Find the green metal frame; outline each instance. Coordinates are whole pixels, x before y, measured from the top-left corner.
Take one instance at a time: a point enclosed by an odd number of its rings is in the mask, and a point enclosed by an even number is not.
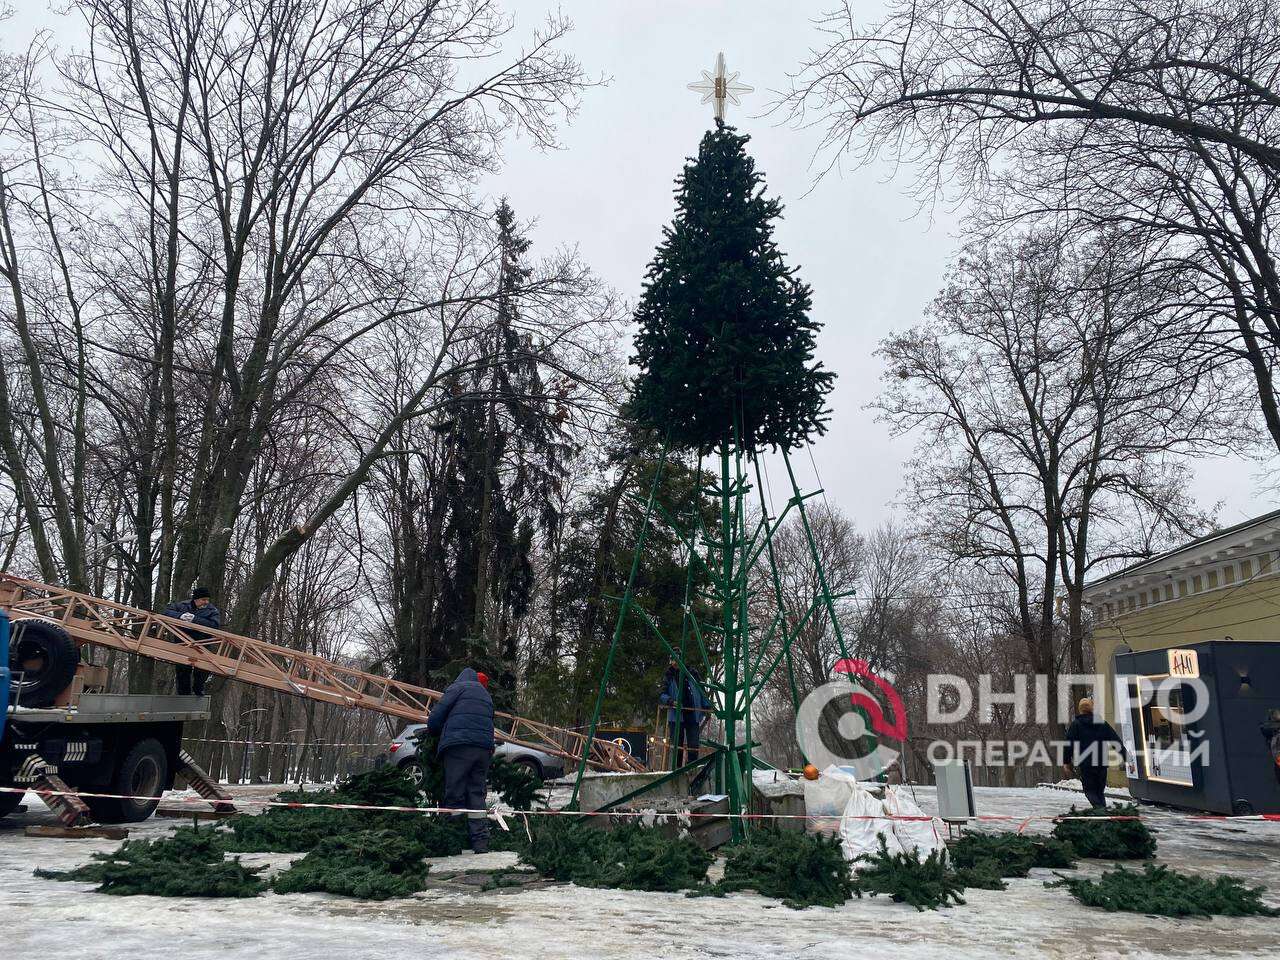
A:
[[[588,742],[594,737],[618,644],[628,615],[638,615],[662,643],[683,674],[690,669],[686,657],[691,636],[706,665],[714,664],[712,653],[719,653],[719,680],[707,676],[705,684],[724,729],[724,742],[711,744],[713,753],[679,767],[678,750],[674,750],[671,773],[632,792],[609,806],[642,796],[687,769],[713,763],[717,791],[728,794],[734,840],[744,837],[749,822],[740,815],[749,811],[752,769],[769,766],[753,756],[750,708],[780,666],[784,665],[794,709],[801,702],[790,655],[796,632],[821,610],[828,616],[842,657],[849,656],[834,602],[845,594],[831,594],[806,509],[806,501],[822,492],[801,493],[787,451],[782,453],[792,494],[777,517],[771,516],[762,483],[758,453],[740,447],[736,423],[733,440],[715,450],[718,470],[705,472],[699,460],[696,489],[717,503],[718,522],[713,530],[705,530],[696,499],[685,523],[679,523],[655,501],[668,451],[665,445],[644,510],[644,524],[638,539],[588,733]],[[678,530],[686,551],[687,577],[683,620],[678,644],[670,642],[633,595],[636,575],[655,508]],[[791,630],[772,540],[791,512],[796,511],[818,576],[819,590],[803,612],[795,630]],[[751,573],[758,566],[767,568],[774,609],[765,623],[755,630],[751,621]],[[707,574],[711,584],[704,598],[713,614],[700,623],[693,604],[694,565]],[[747,533],[748,496],[754,488],[759,498],[760,519]],[[586,759],[579,763],[571,804],[576,810]],[[718,638],[718,650],[708,650],[707,637]]]

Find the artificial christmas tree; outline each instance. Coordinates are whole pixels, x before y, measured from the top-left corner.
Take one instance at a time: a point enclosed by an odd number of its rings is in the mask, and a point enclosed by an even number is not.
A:
[[[818,326],[810,317],[811,292],[786,263],[772,236],[782,206],[765,195],[763,180],[745,149],[749,139],[722,122],[723,105],[734,89],[720,62],[708,89],[717,102],[717,120],[677,181],[678,212],[651,264],[637,313],[636,365],[639,369],[627,410],[638,426],[663,439],[663,454],[648,502],[589,730],[593,737],[626,617],[640,619],[660,641],[682,675],[676,687],[682,699],[692,675],[724,732],[711,754],[682,765],[671,750],[672,775],[714,773],[714,790],[728,794],[734,838],[742,839],[753,768],[751,705],[776,675],[788,678],[793,705],[798,711],[801,699],[791,670],[791,645],[799,630],[831,630],[842,658],[849,658],[807,514],[789,454],[826,430],[826,399],[835,378],[814,359]],[[679,529],[687,577],[679,635],[661,628],[635,597],[636,575],[655,513],[666,526]],[[816,573],[817,591],[798,607],[784,600],[772,538],[788,518],[801,525]],[[691,460],[701,496],[715,502],[715,516],[707,522],[701,498],[674,512],[655,500],[665,461]],[[778,512],[765,495],[763,454],[777,452],[785,464],[791,496]],[[760,596],[759,582],[770,584],[771,597]]]
[[[773,240],[774,222],[781,217],[781,204],[764,195],[763,180],[745,149],[750,138],[721,122],[704,135],[697,156],[677,180],[678,213],[653,261],[635,318],[640,328],[633,361],[641,372],[635,383],[629,412],[640,423],[669,438],[671,445],[704,454],[736,447],[753,454],[764,449],[794,449],[824,431],[827,418],[825,399],[835,377],[814,360],[817,324],[810,319],[811,289],[793,274]]]

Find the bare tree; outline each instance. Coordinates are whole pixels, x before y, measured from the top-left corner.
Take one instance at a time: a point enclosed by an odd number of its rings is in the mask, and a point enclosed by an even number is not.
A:
[[[299,0],[82,2],[75,4],[90,33],[85,52],[59,60],[60,84],[45,90],[33,78],[49,62],[43,51],[5,59],[0,87],[0,278],[6,283],[3,332],[19,349],[0,372],[0,443],[42,575],[88,586],[86,531],[100,531],[109,559],[123,566],[130,600],[155,605],[199,580],[236,597],[231,626],[243,629],[284,562],[346,505],[404,425],[439,408],[448,382],[489,362],[475,333],[486,326],[481,308],[498,302],[499,254],[471,186],[499,166],[501,139],[513,130],[550,145],[558,118],[571,114],[584,79],[576,61],[555,49],[570,24],[552,17],[518,53],[504,52],[512,21],[488,0],[310,3]],[[310,422],[333,438],[329,471],[308,478],[325,496],[301,500],[247,565],[231,555],[245,512],[259,496],[265,458],[309,408],[322,414]],[[383,409],[369,383],[377,330],[391,322],[406,324],[423,347],[399,406]],[[559,305],[536,313],[530,363],[554,362],[549,343],[590,341],[596,316]],[[509,300],[550,303],[584,289],[583,270],[567,260],[501,293]],[[85,491],[99,463],[107,495]]]
[[[1054,678],[1063,664],[1056,641],[1055,595],[1065,586],[1071,610],[1066,650],[1070,667],[1083,668],[1085,644],[1080,594],[1086,578],[1098,565],[1143,556],[1168,536],[1193,533],[1204,521],[1185,493],[1186,472],[1177,455],[1213,448],[1229,430],[1233,407],[1224,401],[1220,370],[1182,352],[1162,321],[1161,292],[1154,289],[1140,250],[1119,238],[1096,237],[1085,246],[1056,234],[1043,233],[968,247],[922,326],[887,338],[881,346],[890,386],[877,405],[895,431],[919,437],[919,455],[909,466],[907,496],[926,534],[943,554],[972,562],[1006,582],[1014,599],[1015,627],[1033,671]]]
[[[828,41],[804,66],[787,103],[795,118],[818,113],[832,163],[843,153],[883,153],[920,165],[926,189],[955,184],[975,194],[994,196],[1009,216],[1072,215],[1091,225],[1137,227],[1163,240],[1165,259],[1182,263],[1198,280],[1170,305],[1186,307],[1181,317],[1188,341],[1241,361],[1253,381],[1258,405],[1273,442],[1280,448],[1280,408],[1272,372],[1280,353],[1277,272],[1270,226],[1278,164],[1280,38],[1274,4],[1252,0],[1208,3],[1197,0],[1123,0],[1115,2],[929,0],[897,4],[881,22],[862,30],[848,5],[822,22]]]
[[[40,569],[46,576],[64,575],[71,585],[84,589],[88,584],[85,556],[86,386],[86,348],[82,318],[82,295],[63,234],[76,219],[66,194],[60,190],[49,167],[49,125],[37,118],[37,72],[45,57],[38,46],[25,55],[0,57],[0,275],[7,292],[1,313],[12,350],[6,350],[12,365],[0,359],[0,447],[5,453],[8,474],[23,510]],[[57,552],[44,528],[44,517],[50,517],[56,537]],[[67,369],[70,389],[60,389],[63,381],[50,366]]]

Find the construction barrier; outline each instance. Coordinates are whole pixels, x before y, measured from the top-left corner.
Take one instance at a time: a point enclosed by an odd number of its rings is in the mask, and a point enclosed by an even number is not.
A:
[[[807,814],[744,813],[738,814],[685,812],[656,814],[652,811],[577,811],[546,808],[521,810],[500,806],[484,809],[390,805],[319,803],[232,797],[238,807],[302,809],[306,808],[452,815],[483,814],[500,820],[503,816],[594,816],[672,819],[679,818],[736,818],[755,821],[809,819]],[[1039,815],[988,814],[959,818],[948,818],[949,822],[1017,822],[1025,826],[1037,822],[1057,822],[1066,820],[1111,821],[1142,820],[1142,816],[1073,814]],[[25,794],[29,790],[42,797],[70,796],[149,800],[155,797],[81,791],[64,791],[19,787],[0,787],[0,792]],[[1174,820],[1194,822],[1216,821],[1233,822],[1280,822],[1280,814],[1221,815],[1215,814],[1183,814],[1173,816]],[[847,817],[851,820],[928,822],[938,818],[930,815],[909,815],[870,814]],[[204,803],[203,798],[187,796],[160,797],[166,803]]]

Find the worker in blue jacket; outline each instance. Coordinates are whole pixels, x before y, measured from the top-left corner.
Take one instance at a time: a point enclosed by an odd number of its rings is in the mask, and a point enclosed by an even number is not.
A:
[[[710,705],[698,676],[692,669],[682,673],[674,661],[670,661],[658,702],[667,707],[669,738],[672,750],[678,753],[676,766],[683,766],[697,758],[700,742],[701,728],[707,718]]]
[[[473,811],[466,814],[470,847],[477,854],[488,850],[488,826],[486,810],[487,778],[495,747],[493,702],[487,688],[487,676],[470,668],[463,668],[453,683],[447,687],[441,699],[431,710],[428,717],[428,732],[439,739],[437,752],[444,766],[444,807]]]
[[[211,593],[206,587],[198,586],[193,589],[190,600],[171,603],[164,612],[166,616],[181,620],[193,627],[203,626],[219,630],[222,625],[220,610],[211,602]],[[175,664],[176,692],[180,695],[204,696],[206,682],[209,676],[207,672],[185,664]],[[189,628],[184,631],[193,640],[204,640],[208,635],[196,629]]]

